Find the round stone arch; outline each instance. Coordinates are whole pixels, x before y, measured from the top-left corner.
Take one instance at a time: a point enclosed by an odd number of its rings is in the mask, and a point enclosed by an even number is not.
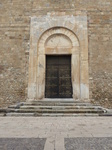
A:
[[[37,57],[36,76],[36,99],[41,99],[45,98],[45,79],[46,61],[46,55],[71,55],[71,70],[72,70],[71,74],[72,78],[73,96],[74,99],[79,99],[81,98],[81,94],[80,79],[80,44],[77,36],[70,30],[66,28],[62,27],[55,27],[49,29],[43,33],[38,41],[37,50]],[[53,40],[54,43],[53,44],[49,41]],[[60,42],[58,44],[56,43],[59,39]],[[63,43],[66,42],[66,45]]]

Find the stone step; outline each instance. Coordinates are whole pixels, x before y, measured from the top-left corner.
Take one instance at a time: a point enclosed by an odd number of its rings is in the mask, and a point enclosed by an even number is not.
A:
[[[87,114],[89,113],[80,113],[82,114],[75,113],[71,113],[73,114],[69,113],[64,114],[62,113],[57,113],[59,114],[55,113],[7,113],[6,116],[9,117],[13,116],[18,117],[75,117],[82,116],[86,116],[90,117],[88,116],[94,117],[99,116],[99,114],[95,114],[91,113]]]
[[[100,114],[100,116],[112,116],[112,109],[106,109],[108,110],[104,113]]]
[[[14,106],[15,105],[7,107],[10,109],[20,109],[18,108],[25,109],[38,109],[36,108],[42,109],[46,109],[44,108],[51,109],[56,109],[54,108],[59,109],[75,109],[73,108],[77,109],[81,109],[79,108],[83,109],[87,108],[92,109],[102,109],[102,107],[94,105],[95,106],[89,105],[47,105],[43,104],[45,105],[23,105],[19,107],[16,107],[16,105]]]
[[[56,98],[52,99],[54,98],[49,99],[45,98],[47,99],[37,100],[29,101],[25,101],[30,103],[31,101],[31,103],[34,102],[34,103],[43,102],[44,103],[45,102],[49,103],[50,102],[55,102],[53,103],[58,102],[64,103],[62,102],[66,103],[70,102],[71,104],[73,102],[78,103],[76,102],[82,103],[82,101],[81,100],[67,99],[61,98],[63,99],[54,99]]]
[[[58,116],[63,117],[72,117],[85,116],[90,116],[94,117],[95,116],[100,116],[98,114],[88,113],[78,113],[80,114],[76,113],[71,113],[73,114],[67,113],[65,114],[61,113],[55,114],[57,113],[48,114],[50,113],[45,113],[41,115],[41,114],[36,114],[35,112],[35,117],[40,115],[43,117],[48,117],[46,116],[51,117],[60,117]]]
[[[0,113],[0,117],[4,117],[5,115],[5,113]]]
[[[90,103],[87,101],[82,101],[76,100],[78,101],[66,99],[67,100],[56,100],[52,99],[50,100],[39,100],[27,101],[24,103]]]
[[[112,113],[101,113],[103,114],[99,114],[99,116],[108,116],[106,117],[112,116]]]
[[[0,113],[5,113],[6,112],[6,108],[0,108]]]
[[[38,106],[32,106],[28,105],[30,106],[22,106],[19,108],[24,109],[55,109],[53,110],[58,109],[103,109],[101,107],[95,106],[42,106],[44,105]],[[14,107],[9,107],[12,108]]]
[[[54,100],[52,101],[48,99],[49,100],[37,101],[26,102],[18,103],[17,105],[13,105],[9,106],[7,109],[2,109],[0,113],[2,113],[2,115],[11,116],[38,116],[36,117],[43,116],[41,117],[46,116],[95,116],[100,115],[100,116],[107,112],[107,110],[97,105],[92,105],[92,104],[88,102],[84,102],[69,100],[64,101],[57,99],[59,100]]]
[[[19,106],[23,106],[25,102],[24,102],[17,104],[8,106],[8,108],[15,108],[16,109],[21,107]]]
[[[34,116],[34,113],[20,113],[12,112],[10,113],[6,113],[6,117],[7,116],[11,117],[9,116],[21,117],[21,116],[25,117],[29,117]]]
[[[26,113],[37,113],[35,112],[42,113],[101,113],[105,112],[101,109],[23,109],[19,108],[21,109],[7,109],[7,113],[11,112]]]
[[[28,106],[28,105],[33,106],[42,106],[40,105],[45,106],[91,106],[91,104],[89,103],[66,103],[62,102],[64,103],[56,102],[52,102],[46,103],[48,102],[41,102],[43,103],[39,102],[33,103],[34,102],[30,103],[27,102],[27,103],[22,104]]]

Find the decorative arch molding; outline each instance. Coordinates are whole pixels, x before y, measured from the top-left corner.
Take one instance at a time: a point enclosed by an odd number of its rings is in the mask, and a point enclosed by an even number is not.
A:
[[[87,32],[85,20],[82,24],[82,22],[75,22],[76,18],[77,17],[69,16],[67,21],[66,17],[65,16],[65,21],[62,19],[60,19],[64,17],[54,17],[56,21],[51,21],[51,17],[49,15],[49,20],[50,21],[45,21],[43,24],[43,18],[37,17],[32,17],[31,20],[31,31],[30,36],[31,34],[30,43],[29,64],[29,73],[28,94],[28,100],[32,100],[36,99],[36,100],[45,98],[45,80],[46,60],[46,55],[63,55],[67,54],[71,55],[72,80],[73,92],[73,98],[76,99],[87,99],[89,98],[88,67],[88,45]],[[71,27],[71,21],[72,20],[73,24]],[[66,42],[66,45],[63,43]],[[82,27],[81,29],[81,25],[83,25]],[[52,39],[53,43],[51,41]],[[48,17],[47,15],[46,18]]]
[[[44,32],[46,33],[43,33],[38,42],[37,53],[42,54],[50,54],[48,53],[50,52],[46,53],[45,45],[47,41],[48,42],[49,39],[54,36],[54,37],[58,36],[58,38],[66,37],[66,41],[71,42],[71,52],[69,52],[70,55],[70,53],[72,54],[75,46],[76,47],[78,48],[79,46],[79,41],[75,34],[68,29],[67,28],[59,27],[54,27],[46,31]],[[52,54],[62,54],[61,50],[57,52],[57,51],[52,52]],[[63,47],[64,45],[66,43],[63,43]],[[64,55],[66,52],[63,52]],[[55,40],[54,43],[55,44],[56,44]],[[54,47],[57,48],[59,47]],[[76,52],[76,49],[75,50]]]
[[[61,26],[53,26],[53,27],[48,29],[44,32],[42,34],[39,38],[38,43],[40,43],[45,40],[52,35],[59,34],[65,35],[65,36],[69,37],[69,38],[72,42],[72,44],[75,40],[78,47],[79,45],[79,40],[76,34],[68,28]],[[47,36],[42,36],[45,35]]]

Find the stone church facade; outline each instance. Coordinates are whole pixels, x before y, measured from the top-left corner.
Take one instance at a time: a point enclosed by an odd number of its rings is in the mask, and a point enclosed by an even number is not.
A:
[[[112,2],[109,0],[95,0],[97,1],[89,0],[60,0],[62,1],[54,0],[29,0],[31,1],[25,0],[5,0],[0,3],[0,42],[0,78],[1,82],[0,95],[0,106],[4,106],[22,101],[41,100],[48,98],[73,98],[74,100],[89,101],[100,104],[106,107],[112,107]]]

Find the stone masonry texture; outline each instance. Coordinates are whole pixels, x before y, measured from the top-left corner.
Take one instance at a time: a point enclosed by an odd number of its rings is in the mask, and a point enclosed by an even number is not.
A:
[[[110,0],[50,0],[0,0],[0,107],[8,106],[8,105],[22,101],[25,101],[27,98],[28,76],[29,55],[30,43],[30,18],[34,16],[46,15],[49,12],[63,12],[67,15],[75,15],[76,11],[83,12],[87,13],[88,22],[89,54],[89,82],[90,88],[89,86],[90,99],[94,99],[93,103],[99,103],[103,106],[107,107],[112,108],[112,1]]]

